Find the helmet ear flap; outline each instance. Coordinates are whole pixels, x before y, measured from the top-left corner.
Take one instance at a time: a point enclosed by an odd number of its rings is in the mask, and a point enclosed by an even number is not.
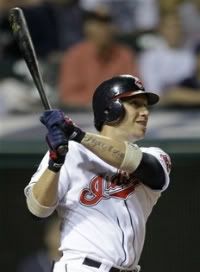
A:
[[[104,111],[105,117],[105,124],[113,124],[118,122],[123,119],[123,118],[125,114],[125,109],[123,105],[119,99],[118,99],[110,102],[109,107]]]

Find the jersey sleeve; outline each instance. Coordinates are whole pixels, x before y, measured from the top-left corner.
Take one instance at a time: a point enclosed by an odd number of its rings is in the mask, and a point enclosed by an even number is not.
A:
[[[142,152],[148,153],[152,155],[158,160],[162,167],[165,175],[165,183],[162,189],[161,188],[161,192],[167,189],[168,186],[170,181],[169,175],[171,171],[171,160],[169,155],[161,149],[156,147],[152,147],[148,148],[141,148],[142,150]]]

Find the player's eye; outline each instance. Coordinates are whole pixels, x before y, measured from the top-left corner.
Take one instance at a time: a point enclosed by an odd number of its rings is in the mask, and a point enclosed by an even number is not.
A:
[[[130,104],[135,106],[138,107],[147,107],[148,105],[142,101],[135,100],[131,100],[133,101],[130,101]]]

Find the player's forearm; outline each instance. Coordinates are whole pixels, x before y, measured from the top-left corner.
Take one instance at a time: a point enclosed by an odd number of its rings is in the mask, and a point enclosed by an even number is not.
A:
[[[110,138],[103,136],[90,133],[86,133],[84,137],[81,142],[81,144],[82,144],[91,151],[103,160],[109,164],[119,169],[123,161],[125,155],[125,151],[126,147],[124,142],[119,142]]]
[[[41,218],[50,216],[56,208],[57,204],[57,200],[58,180],[58,175],[60,174],[57,174],[47,169],[38,181],[38,182],[34,184],[32,188],[30,188],[26,195],[27,197],[27,205],[30,212],[36,216]]]
[[[56,204],[58,196],[58,181],[59,173],[54,173],[54,172],[47,169],[40,178],[34,186],[33,185],[32,191],[35,198],[41,205],[49,207],[53,206]]]

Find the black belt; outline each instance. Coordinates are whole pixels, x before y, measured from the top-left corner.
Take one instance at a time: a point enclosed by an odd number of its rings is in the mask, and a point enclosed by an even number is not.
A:
[[[97,268],[101,268],[100,267],[102,263],[95,260],[93,260],[89,258],[86,257],[83,262],[83,264],[89,266]],[[111,267],[109,271],[110,272],[131,272],[129,269],[129,271],[127,270],[123,270],[122,268],[122,270],[115,267]],[[133,270],[132,270],[133,272],[135,271]]]

